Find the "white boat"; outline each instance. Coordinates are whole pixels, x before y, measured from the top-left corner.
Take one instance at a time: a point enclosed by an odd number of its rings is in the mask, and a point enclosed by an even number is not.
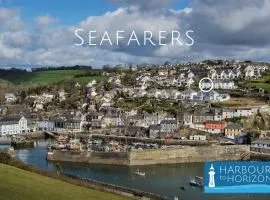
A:
[[[135,172],[135,176],[136,175],[140,176],[145,177],[145,172],[140,172],[140,170],[138,168]]]
[[[195,176],[195,178],[191,180],[190,180],[189,184],[192,186],[198,187],[202,188],[203,186],[203,178],[198,176]]]
[[[14,148],[11,146],[10,148],[9,146],[9,151],[14,152]]]

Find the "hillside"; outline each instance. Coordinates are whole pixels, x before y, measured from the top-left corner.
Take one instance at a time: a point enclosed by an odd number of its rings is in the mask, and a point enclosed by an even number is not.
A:
[[[268,70],[268,72],[264,74],[261,78],[255,80],[251,80],[247,82],[248,86],[259,88],[261,88],[265,90],[265,92],[270,93],[270,73]]]
[[[8,92],[13,92],[14,88],[14,86],[11,82],[4,80],[3,81],[0,77],[0,103],[4,98],[4,96],[5,92],[10,91]]]
[[[22,85],[43,84],[49,84],[59,82],[63,80],[67,80],[72,79],[80,83],[87,83],[92,80],[94,79],[98,81],[102,81],[104,77],[100,75],[94,70],[82,68],[83,69],[77,68],[79,69],[72,69],[65,68],[67,69],[60,69],[40,70],[32,72],[27,72],[23,70],[16,69],[6,70],[1,70],[0,68],[0,75],[1,79],[2,79],[17,85]]]
[[[98,200],[122,200],[130,198],[120,196],[113,194],[77,186],[57,180],[39,175],[3,164],[0,164],[0,181],[1,179],[0,188],[0,199],[6,200],[10,199],[23,200],[27,199],[28,200],[35,199],[42,200],[79,200],[83,199],[94,200],[100,199]]]
[[[87,74],[87,71],[83,69],[78,69],[76,70],[55,70],[41,71],[29,73],[29,74],[18,79],[13,79],[12,82],[16,84],[23,84],[27,85],[32,84],[42,84],[46,83],[47,84],[54,83],[58,82],[62,80],[73,79],[75,79],[75,81],[82,82],[88,81],[88,82],[94,79],[99,80],[103,79],[102,78],[101,76],[82,76]]]

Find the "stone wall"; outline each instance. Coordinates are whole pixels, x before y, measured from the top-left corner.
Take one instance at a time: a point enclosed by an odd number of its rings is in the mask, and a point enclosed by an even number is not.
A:
[[[68,151],[54,150],[53,153],[48,153],[47,158],[47,160],[54,161],[73,162],[94,163],[106,164],[125,165],[129,165],[128,153],[126,152],[74,152]]]
[[[243,158],[247,159],[247,155],[249,158],[249,146],[247,145],[217,146],[209,146],[193,147],[183,146],[182,148],[172,149],[145,150],[143,151],[138,150],[130,152],[130,165],[143,165],[156,164],[179,163],[197,162],[214,161],[237,160],[242,160]]]
[[[141,165],[162,164],[177,163],[200,162],[211,161],[240,160],[249,158],[249,146],[242,145],[224,146],[198,146],[196,147],[184,146],[181,148],[155,149],[151,150],[135,150],[128,152],[75,152],[63,151],[55,150],[54,153],[48,154],[47,159],[53,161],[81,162],[88,163],[112,164],[121,165]]]

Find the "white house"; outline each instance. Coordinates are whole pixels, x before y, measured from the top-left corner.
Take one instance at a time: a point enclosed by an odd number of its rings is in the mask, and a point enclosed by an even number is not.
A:
[[[85,86],[89,88],[92,87],[97,84],[96,80],[93,80],[89,82],[89,83]]]
[[[82,86],[77,82],[74,87],[78,88]]]
[[[120,77],[117,77],[115,80],[115,84],[117,85],[121,85],[121,81]]]
[[[261,73],[268,69],[268,67],[266,66],[256,66],[248,65],[244,70],[245,77],[248,78],[256,78],[261,77]]]
[[[37,103],[39,102],[35,103],[34,107],[34,111],[36,111],[36,112],[40,110],[43,110],[44,109],[44,105],[41,103]]]
[[[53,94],[43,93],[41,97],[43,99],[48,102],[51,102],[53,100],[54,96]]]
[[[27,124],[27,121],[25,117],[21,116],[12,116],[10,117],[1,118],[0,121],[0,135],[12,135],[25,133],[29,131]]]
[[[5,100],[7,103],[11,103],[16,101],[17,99],[16,95],[12,93],[6,93],[5,96]]]
[[[130,110],[128,110],[124,112],[124,115],[128,117],[128,116],[132,116],[137,115],[138,111],[134,109]]]
[[[158,75],[161,76],[167,76],[168,74],[168,69],[162,68],[158,70]]]
[[[195,76],[193,72],[189,71],[187,75],[188,78],[194,78]]]
[[[255,70],[253,66],[250,65],[248,66],[244,69],[245,75],[245,77],[248,78],[256,77],[255,72]]]
[[[171,90],[170,93],[170,98],[175,100],[176,99],[177,99],[181,96],[181,92],[177,90]]]
[[[229,89],[235,89],[237,88],[234,83],[234,81],[230,80],[214,80],[213,82],[214,86],[213,84],[213,89],[226,89],[224,90]]]
[[[222,118],[224,119],[228,118],[229,120],[229,118],[240,117],[246,117],[251,116],[257,113],[257,112],[250,108],[239,108],[235,109],[229,108],[223,108],[222,111]]]
[[[181,95],[182,99],[191,100],[192,100],[197,96],[197,92],[193,90],[189,89],[184,91],[181,93]]]
[[[193,140],[200,141],[198,140],[202,141],[205,141],[206,140],[206,136],[204,135],[191,135],[189,138],[189,140]]]
[[[194,82],[193,78],[187,78],[185,81],[186,86],[189,88],[195,81]]]
[[[63,90],[62,90],[58,92],[59,98],[59,100],[60,102],[66,100],[66,92]]]
[[[203,92],[199,91],[197,96],[198,100],[201,100],[201,98],[202,96],[202,100],[206,101],[216,102],[229,100],[230,99],[230,95],[228,94],[221,94],[213,90],[212,91],[205,93],[207,92]],[[198,98],[199,96],[200,98]]]
[[[221,70],[219,70],[211,69],[209,72],[208,77],[212,79],[213,80],[219,79],[224,80],[232,80],[241,76],[241,71],[238,69]]]

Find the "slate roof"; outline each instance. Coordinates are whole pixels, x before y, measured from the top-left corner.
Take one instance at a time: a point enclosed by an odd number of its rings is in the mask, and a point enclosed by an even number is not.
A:
[[[160,130],[161,129],[160,125],[150,125],[149,129],[154,130]]]
[[[226,129],[242,129],[242,128],[239,124],[231,123],[232,124],[228,124],[225,128]]]
[[[21,118],[21,116],[17,115],[15,116],[9,116],[1,118],[0,119],[0,125],[6,125],[17,124]]]
[[[175,120],[162,120],[160,124],[177,124],[177,121]]]

